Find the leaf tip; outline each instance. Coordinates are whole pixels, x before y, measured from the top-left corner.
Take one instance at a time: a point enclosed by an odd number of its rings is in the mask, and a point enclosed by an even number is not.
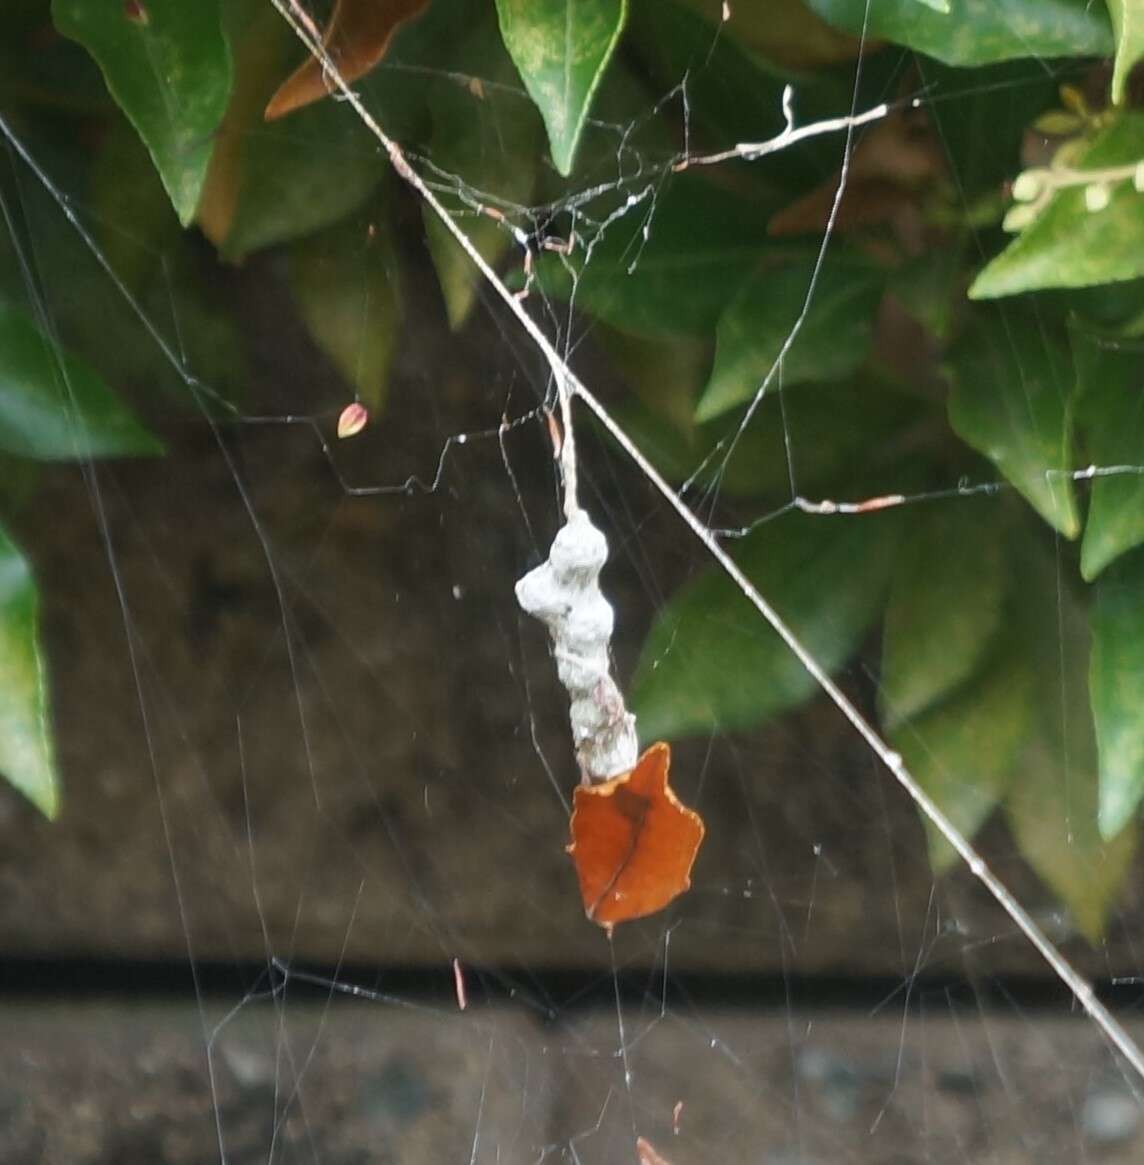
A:
[[[982,301],[995,298],[1004,293],[997,290],[993,285],[994,281],[991,276],[990,270],[991,264],[989,264],[979,272],[970,285],[966,292],[967,298],[973,301]]]
[[[729,406],[725,399],[727,393],[721,388],[721,383],[713,378],[702,392],[694,410],[694,422],[701,424],[714,420],[727,410]]]
[[[61,806],[57,780],[53,777],[45,788],[32,798],[33,803],[48,821],[55,821],[58,817]]]
[[[1131,782],[1126,785],[1120,782],[1107,782],[1102,771],[1100,784],[1097,823],[1101,839],[1106,843],[1114,840],[1132,821],[1144,796],[1144,784],[1138,782]]]

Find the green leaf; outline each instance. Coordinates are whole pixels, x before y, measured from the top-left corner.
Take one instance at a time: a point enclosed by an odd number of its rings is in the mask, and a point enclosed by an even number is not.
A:
[[[53,34],[50,15],[42,0],[21,0],[4,6],[4,34],[0,41],[0,106],[9,110],[16,107],[63,110],[89,117],[103,113],[115,106],[97,65],[88,52],[75,42]]]
[[[929,251],[900,265],[889,273],[888,292],[907,315],[921,325],[937,340],[947,340],[954,320],[954,307],[962,302],[962,269],[963,245],[957,240],[936,251]]]
[[[933,123],[961,199],[972,200],[987,196],[995,200],[998,186],[1020,168],[1020,147],[1032,121],[1055,102],[1059,80],[1040,60],[1015,60],[968,68],[958,68],[922,58],[915,59],[922,85],[931,98],[925,111]]]
[[[813,392],[769,396],[760,403],[746,428],[740,432],[743,410],[736,410],[702,426],[695,425],[690,410],[685,418],[679,415],[683,407],[693,408],[694,395],[665,402],[652,394],[649,385],[670,386],[673,374],[690,371],[695,356],[684,347],[663,343],[658,354],[649,354],[642,371],[648,378],[649,390],[641,394],[644,403],[618,401],[615,411],[623,426],[668,480],[678,483],[695,476],[695,487],[737,498],[767,498],[779,504],[790,499],[792,491],[855,500],[877,493],[914,491],[919,487],[916,465],[907,455],[920,428],[933,427],[937,419],[929,405],[901,393],[869,372],[840,384],[822,386]],[[674,358],[675,368],[664,367]]]
[[[736,436],[736,444],[727,464],[717,454],[703,478],[735,497],[768,497],[787,501],[793,492],[855,500],[886,493],[915,491],[919,486],[916,465],[910,456],[913,433],[935,423],[935,412],[928,403],[900,393],[894,386],[868,369],[861,374],[842,383],[817,387],[813,392],[784,394],[762,401],[744,432],[739,433],[742,412],[730,413],[701,429],[708,445]]]
[[[1006,582],[1001,514],[995,498],[976,502],[961,500],[928,506],[916,515],[898,557],[885,614],[880,695],[884,721],[892,726],[918,715],[968,679],[979,668],[999,630]]]
[[[1139,466],[1144,463],[1144,341],[1108,336],[1075,324],[1070,331],[1079,395],[1077,417],[1084,431],[1087,456],[1096,467]],[[1081,547],[1081,574],[1090,582],[1119,555],[1144,542],[1144,473],[1129,472],[1113,476],[1097,477],[1092,483],[1088,515]]]
[[[94,252],[73,228],[45,188],[37,182],[22,183],[19,198],[27,239],[0,231],[0,302],[23,314],[28,301],[18,250],[26,248],[49,291],[51,343],[79,359],[106,383],[132,390],[141,399],[153,399],[158,391],[168,392],[188,404],[188,386],[179,368],[172,365],[136,312],[168,339],[169,349],[181,353],[207,395],[220,390],[237,396],[248,381],[236,316],[206,257],[200,238],[182,230],[146,152],[131,128],[119,118],[103,142],[110,156],[96,155],[90,191],[82,199],[93,214],[98,250]],[[131,296],[121,294],[100,263],[106,257]],[[119,183],[133,188],[115,198],[112,171],[119,167]],[[158,206],[138,188],[141,184],[159,197]],[[158,452],[154,441],[149,447],[125,451]],[[152,216],[160,208],[162,222]]]
[[[978,65],[1012,58],[1090,55],[1103,57],[1112,51],[1112,37],[1108,17],[1102,6],[1085,0],[949,0],[948,14],[915,0],[808,0],[810,7],[829,22],[856,35],[865,27],[867,37],[893,41],[951,64]]]
[[[998,653],[985,670],[943,702],[892,730],[890,740],[917,781],[965,836],[971,839],[1004,795],[1020,752],[1034,723],[1035,687],[1030,666],[1011,645]],[[923,816],[933,872],[942,873],[959,860],[958,854],[930,821]]]
[[[57,29],[84,45],[101,67],[109,90],[145,141],[182,224],[191,223],[201,195],[214,144],[214,134],[226,109],[231,83],[231,60],[220,24],[220,0],[196,0],[192,3],[179,3],[174,0],[140,0],[139,4],[100,3],[89,0],[53,0],[52,13]]]
[[[511,214],[514,208],[528,205],[535,187],[539,156],[540,125],[533,110],[509,83],[514,79],[512,66],[491,23],[481,26],[457,51],[456,70],[480,76],[480,87],[471,87],[452,75],[438,78],[429,98],[432,127],[428,154],[433,165],[457,187],[438,194],[483,258],[494,266],[512,242],[507,224],[474,210],[475,202]],[[422,207],[427,239],[451,326],[455,331],[464,323],[475,301],[481,276],[474,264],[431,209]]]
[[[86,363],[54,346],[25,314],[0,302],[0,451],[41,460],[75,460],[101,456],[152,455],[162,452],[162,444],[137,422],[116,396]]]
[[[1051,303],[1059,299],[1065,319],[1085,327],[1099,329],[1125,337],[1144,337],[1144,278],[1077,289],[1043,293],[1037,300]]]
[[[1078,763],[1064,758],[1042,743],[1032,746],[1022,758],[1011,781],[1005,804],[1006,816],[1021,853],[1038,875],[1067,905],[1079,931],[1095,945],[1104,933],[1106,916],[1125,880],[1137,840],[1137,830],[1127,829],[1107,842],[1098,829],[1098,778],[1095,760]]]
[[[48,818],[54,818],[58,812],[59,790],[49,721],[47,684],[38,637],[38,597],[28,563],[0,527],[0,773]]]
[[[397,260],[382,217],[380,228],[361,216],[356,216],[295,244],[289,251],[290,287],[312,338],[330,358],[359,399],[376,411],[384,400],[389,368],[396,348],[402,313],[399,291]]]
[[[1099,828],[1099,768],[1089,691],[1090,637],[1088,618],[1054,552],[1025,536],[1015,543],[1013,561],[1019,572],[1018,602],[1014,604],[1012,626],[1022,643],[1036,681],[1037,731],[1019,761],[1005,800],[1006,814],[1021,853],[1050,888],[1065,902],[1080,931],[1093,943],[1102,935],[1106,916],[1128,870],[1137,835],[1134,829],[1123,830],[1113,841],[1106,841]]]
[[[743,280],[764,256],[780,258],[805,255],[805,247],[774,243],[766,234],[767,209],[756,201],[739,198],[695,173],[673,176],[653,198],[650,191],[607,227],[587,258],[582,247],[567,257],[545,252],[536,265],[537,284],[545,294],[569,300],[615,328],[648,338],[710,337],[725,306]]]
[[[858,47],[854,40],[832,28],[810,10],[802,0],[780,0],[776,3],[731,6],[729,18],[723,0],[676,0],[703,17],[706,34],[697,33],[692,36],[692,51],[703,63],[702,69],[695,68],[696,60],[691,61],[692,80],[698,80],[703,71],[712,71],[718,74],[723,63],[716,41],[729,40],[763,66],[806,74],[819,67],[854,60],[858,55]],[[634,0],[633,8],[642,3],[651,11],[658,12],[669,7],[671,0]],[[681,72],[671,79],[678,84]],[[750,134],[748,140],[757,140],[756,134]]]
[[[1115,837],[1131,821],[1144,795],[1144,686],[1144,552],[1137,551],[1110,567],[1097,585],[1090,615],[1093,642],[1089,673],[1089,686],[1099,754],[1099,826],[1104,838]]]
[[[1102,209],[1091,211],[1087,208],[1085,185],[1074,185],[1054,191],[1048,203],[1019,235],[979,273],[968,292],[972,299],[989,299],[1041,288],[1086,286],[1144,276],[1144,195],[1135,190],[1130,174],[1109,186],[1109,203]],[[1144,158],[1144,113],[1124,113],[1096,136],[1074,165],[1077,172],[1132,166]]]
[[[1116,42],[1115,63],[1111,86],[1111,98],[1114,104],[1123,104],[1127,82],[1131,69],[1144,55],[1144,0],[1107,0]]]
[[[225,30],[237,64],[237,82],[234,97],[219,130],[212,167],[198,212],[199,225],[226,258],[237,262],[255,250],[310,234],[339,220],[368,201],[386,173],[388,164],[368,130],[338,103],[323,100],[276,123],[263,123],[263,111],[270,96],[287,71],[296,40],[272,5],[231,2],[224,9]]]
[[[798,262],[759,271],[746,282],[721,314],[716,331],[716,354],[713,372],[696,410],[697,419],[703,422],[752,399],[781,357],[781,364],[771,390],[807,381],[829,381],[845,377],[864,362],[871,348],[874,316],[883,293],[884,275],[877,268],[844,259],[826,261],[815,276],[817,256]],[[782,350],[801,316],[801,327],[784,356]]]
[[[181,236],[180,224],[158,174],[141,140],[124,118],[116,116],[105,130],[91,172],[90,204],[95,234],[102,256],[129,291],[136,295],[145,281],[164,261]]]
[[[709,376],[713,354],[713,344],[708,340],[685,338],[669,340],[649,339],[620,331],[603,324],[596,324],[593,336],[627,386],[662,424],[671,427],[691,443],[697,435],[694,418],[695,400]]]
[[[1068,351],[1058,340],[1042,331],[1035,320],[1014,312],[979,315],[951,353],[949,363],[953,384],[948,403],[949,419],[957,435],[988,458],[1050,524],[1067,538],[1077,537],[1080,527],[1073,485],[1068,473],[1072,470],[1072,439],[1068,400],[1072,370]]]
[[[556,168],[564,176],[570,175],[577,145],[596,89],[621,34],[627,14],[627,0],[495,0],[502,36],[528,91],[544,119]]]
[[[585,125],[576,155],[573,173],[565,179],[541,160],[538,196],[544,206],[554,208],[569,204],[576,206],[582,222],[599,223],[624,207],[630,194],[647,190],[648,169],[666,168],[679,157],[679,133],[674,111],[660,100],[662,91],[654,88],[620,57],[610,64],[593,99],[593,115]]]
[[[656,620],[644,644],[633,684],[633,706],[643,738],[652,739],[749,727],[812,696],[817,684],[725,573],[712,569],[674,595]],[[848,661],[878,613],[892,563],[899,522],[889,513],[851,521],[791,514],[761,527],[741,542],[735,559],[820,664],[832,672]]]
[[[763,140],[783,129],[782,96],[785,85],[796,79],[792,71],[776,68],[743,45],[738,37],[754,14],[741,6],[728,26],[721,23],[720,3],[704,4],[696,0],[632,0],[628,40],[631,50],[664,93],[687,77],[689,146],[692,152],[702,152],[705,142],[714,150],[724,148],[728,142]],[[805,149],[793,148],[767,160],[765,177],[772,180],[777,167],[795,171],[796,190],[803,191],[837,167],[837,144],[809,140],[817,157],[823,145],[834,150],[818,169],[807,166]],[[798,94],[800,119],[813,120],[821,112],[807,107],[808,92],[821,85],[819,78],[800,77]],[[759,23],[774,29],[775,22],[765,10],[759,9]],[[752,173],[756,179],[762,177],[763,167],[755,166]],[[697,53],[702,55],[703,67],[696,68]],[[852,89],[848,85],[843,97],[849,101]],[[825,29],[829,37],[837,37],[833,30]],[[820,23],[803,9],[807,19]],[[692,8],[704,9],[702,16]]]

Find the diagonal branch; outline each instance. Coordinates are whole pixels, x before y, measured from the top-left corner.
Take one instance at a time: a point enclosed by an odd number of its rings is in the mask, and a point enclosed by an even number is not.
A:
[[[321,61],[335,91],[339,93],[385,149],[396,171],[434,212],[545,357],[559,392],[566,424],[571,415],[571,397],[579,397],[771,627],[935,827],[964,860],[970,870],[1068,988],[1082,1008],[1144,1081],[1144,1053],[1100,1000],[1091,984],[1073,967],[986,863],[980,854],[913,777],[902,760],[855,707],[721,545],[716,536],[687,505],[561,357],[553,345],[405,158],[399,144],[387,135],[337,69],[299,15],[298,0],[270,0],[312,54]],[[566,489],[575,480],[574,451],[567,428],[562,454]],[[850,119],[838,119],[837,129],[849,128]],[[751,157],[745,150],[735,156]]]

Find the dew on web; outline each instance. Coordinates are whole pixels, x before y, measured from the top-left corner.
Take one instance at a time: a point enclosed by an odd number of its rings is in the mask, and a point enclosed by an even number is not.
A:
[[[1037,58],[1016,81],[887,59],[862,27],[828,109],[809,80],[778,83],[749,140],[714,139],[707,120],[738,14],[725,4],[683,61],[628,60],[590,112],[571,181],[545,159],[526,183],[511,164],[548,157],[544,136],[513,143],[531,99],[513,71],[469,72],[456,45],[348,81],[297,0],[274,0],[271,15],[321,61],[347,185],[365,157],[378,165],[375,188],[297,240],[269,237],[221,264],[207,238],[158,232],[74,168],[49,119],[0,114],[1,311],[31,318],[56,364],[59,394],[80,415],[75,458],[41,458],[35,490],[14,477],[1,514],[31,558],[40,586],[65,808],[52,826],[0,799],[7,953],[1,1155],[10,1161],[608,1163],[1136,1160],[1142,1144],[1139,904],[1129,846],[1101,843],[1089,818],[1088,636],[1062,497],[1144,474],[1130,455],[1054,462],[1034,481],[973,450],[972,412],[950,433],[935,350],[884,368],[884,348],[918,341],[904,275],[895,301],[849,246],[884,150],[946,209],[980,198],[917,143],[914,117],[956,135],[940,112],[1007,84],[1019,96],[1075,79],[1075,67]],[[571,807],[612,795],[633,710],[641,751],[671,738],[671,800],[704,847],[646,918],[629,883],[653,801],[632,796],[619,810],[621,862],[582,900],[568,849]],[[584,514],[607,540],[600,586],[582,606],[545,592],[552,643],[517,604],[514,586]],[[165,447],[161,457],[93,457],[80,373],[64,354],[83,347]],[[772,340],[728,373],[705,296],[714,270],[754,305],[784,289]],[[1002,314],[964,361],[1007,360],[1026,381],[1017,404],[1038,409],[1048,339],[1028,341],[1016,313]],[[779,165],[818,200],[767,205],[767,216],[812,215],[817,231],[773,239],[733,208],[763,193]],[[463,142],[392,128],[394,84],[427,85],[436,117],[474,127]],[[705,271],[677,337],[662,322],[690,290],[671,265],[681,238]],[[1035,701],[1052,729],[1029,746],[1032,778],[992,770],[1016,750]],[[290,115],[246,133],[302,157],[319,146]],[[963,594],[990,634],[964,649],[948,613]],[[876,243],[914,238],[915,194]],[[912,605],[902,580],[937,575],[946,589]],[[807,380],[808,348],[829,351],[823,381]],[[763,280],[739,255],[773,246]],[[710,187],[730,217],[699,215]],[[939,672],[948,689],[917,694]]]

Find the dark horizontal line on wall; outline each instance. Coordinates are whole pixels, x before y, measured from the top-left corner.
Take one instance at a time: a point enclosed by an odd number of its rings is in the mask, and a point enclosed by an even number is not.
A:
[[[0,1003],[33,997],[75,1001],[118,996],[134,1001],[184,1001],[199,996],[238,1000],[285,993],[296,1003],[359,1000],[458,1007],[460,990],[468,1006],[510,1005],[535,1013],[540,1020],[554,1019],[569,1008],[614,1007],[617,993],[626,1006],[639,1005],[648,1012],[665,1002],[672,1009],[700,1008],[807,1010],[835,1009],[868,1014],[899,1014],[906,1008],[919,1012],[986,1007],[998,1011],[1054,1010],[1064,1013],[1076,1010],[1068,990],[1053,980],[1029,977],[982,977],[973,983],[954,978],[795,976],[670,972],[665,983],[662,969],[626,970],[575,967],[537,970],[521,967],[462,964],[456,972],[451,962],[389,968],[219,961],[195,962],[93,959],[0,957]],[[1099,996],[1116,1010],[1144,1011],[1144,981],[1097,982]]]

